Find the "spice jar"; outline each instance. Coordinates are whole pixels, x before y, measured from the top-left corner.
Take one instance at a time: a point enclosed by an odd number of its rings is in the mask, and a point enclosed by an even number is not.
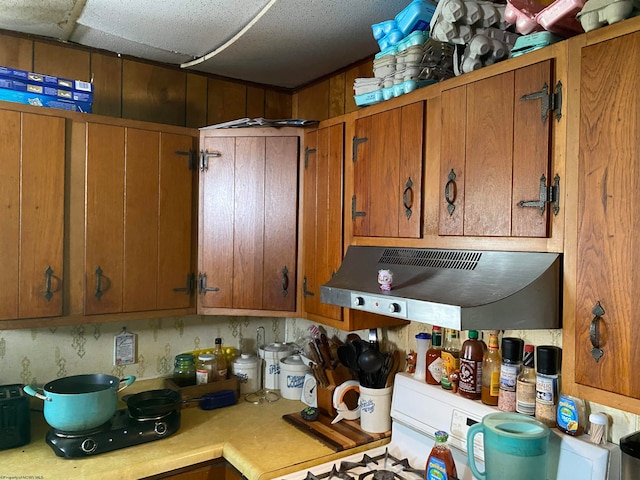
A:
[[[205,384],[214,381],[214,377],[213,373],[215,356],[211,354],[200,354],[198,357],[198,361],[196,369],[196,385]]]
[[[188,386],[196,384],[196,370],[195,366],[194,355],[189,353],[184,353],[182,354],[176,355],[174,363],[174,373],[172,378],[175,384],[180,387]]]
[[[537,356],[536,395],[536,402],[535,417],[550,427],[556,427],[558,397],[558,369],[560,353],[560,348],[553,346],[538,346],[536,349]]]
[[[516,394],[517,378],[520,373],[523,350],[524,343],[522,339],[513,337],[503,337],[502,342],[502,361],[500,371],[500,382],[498,400],[498,409],[507,412],[516,412]]]

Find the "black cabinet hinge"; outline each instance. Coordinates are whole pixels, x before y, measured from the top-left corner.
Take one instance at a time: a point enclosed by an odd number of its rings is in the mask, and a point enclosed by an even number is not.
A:
[[[358,148],[360,144],[368,141],[368,137],[364,137],[360,138],[356,136],[354,136],[352,140],[352,162],[356,162],[358,153],[357,154]]]
[[[549,87],[545,81],[541,91],[523,95],[520,100],[523,101],[541,99],[541,117],[542,123],[546,122],[550,111],[553,111],[557,122],[562,118],[562,83],[558,81],[553,92],[549,93]]]
[[[188,161],[187,165],[189,170],[195,170],[196,168],[196,153],[193,149],[188,151],[175,151],[176,156],[177,155],[184,156],[188,156]]]
[[[541,215],[544,214],[547,203],[553,203],[553,212],[555,216],[559,213],[559,208],[560,188],[559,186],[560,178],[558,174],[555,175],[553,184],[548,186],[546,183],[547,181],[544,173],[540,178],[539,199],[534,201],[522,201],[518,202],[518,207],[532,207],[539,208]]]
[[[309,147],[305,147],[304,160],[304,168],[307,169],[308,167],[308,161],[309,155],[314,154],[318,151],[315,149],[310,149]]]
[[[315,296],[315,294],[314,292],[307,289],[307,278],[305,275],[303,278],[303,296],[306,297],[311,296]]]
[[[362,217],[366,216],[366,212],[362,211],[357,211],[356,204],[357,200],[356,195],[352,195],[352,203],[351,207],[352,215],[352,220],[355,221],[357,217]]]

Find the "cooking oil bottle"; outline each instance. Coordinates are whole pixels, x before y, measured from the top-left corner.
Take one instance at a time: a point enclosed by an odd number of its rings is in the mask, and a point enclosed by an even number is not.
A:
[[[431,451],[426,463],[425,472],[425,480],[449,480],[457,478],[457,472],[452,453],[448,445],[448,433],[444,431],[435,431],[435,437],[436,441],[434,446]]]

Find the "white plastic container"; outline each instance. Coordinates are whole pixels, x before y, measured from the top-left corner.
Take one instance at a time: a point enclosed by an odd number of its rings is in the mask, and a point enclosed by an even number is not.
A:
[[[281,397],[292,400],[300,400],[302,393],[305,375],[310,372],[310,368],[305,365],[299,355],[293,355],[280,360],[280,367],[279,384]]]

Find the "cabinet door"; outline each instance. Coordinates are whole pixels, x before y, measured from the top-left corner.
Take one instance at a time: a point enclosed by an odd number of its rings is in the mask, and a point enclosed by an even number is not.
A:
[[[123,284],[125,181],[125,128],[114,126],[88,123],[87,129],[86,186],[85,245],[85,314],[118,313],[123,312]]]
[[[640,350],[633,345],[640,334],[640,321],[636,303],[640,274],[637,267],[640,249],[640,239],[637,234],[640,196],[638,173],[640,169],[640,133],[638,122],[640,107],[640,32],[583,48],[581,62],[579,154],[577,282],[575,332],[575,378],[578,383],[636,398],[640,398],[640,379],[634,367],[640,364]],[[590,331],[592,326],[600,332],[599,344],[604,353],[597,363],[592,354]],[[597,303],[603,310],[598,314],[593,310]]]
[[[333,125],[305,134],[306,153],[305,158],[304,185],[304,282],[303,289],[305,312],[342,322],[342,308],[320,302],[320,286],[328,281],[340,265],[342,257],[342,242],[343,238],[342,221],[342,191],[344,139],[344,124]]]
[[[299,141],[298,137],[265,137],[265,155],[266,159],[264,177],[265,190],[264,195],[264,266],[262,282],[263,288],[262,309],[270,310],[291,311],[295,310],[297,258],[298,179]]]
[[[358,119],[355,126],[356,136],[353,140],[354,159],[354,195],[352,199],[353,236],[388,237],[406,237],[419,238],[421,234],[421,194],[422,190],[424,102],[414,104]]]
[[[0,110],[0,167],[2,174],[0,193],[1,204],[0,223],[3,227],[0,243],[0,319],[32,318],[62,315],[64,202],[65,123],[63,118]]]
[[[188,308],[192,301],[192,212],[193,172],[189,166],[193,141],[192,137],[147,130],[95,124],[87,124],[87,139],[86,196],[87,196],[85,262],[86,273],[85,314],[113,313]]]
[[[233,302],[234,219],[235,191],[235,137],[203,137],[201,147],[207,154],[208,167],[200,171],[200,215],[198,244],[199,252],[199,305],[208,308],[232,308]]]
[[[542,90],[543,85],[551,85],[551,61],[546,61],[448,90],[442,92],[441,103],[442,110],[441,163],[441,198],[439,224],[439,235],[546,237],[548,233],[549,207],[541,214],[540,209],[517,206],[519,202],[538,200],[540,192],[540,180],[543,174],[548,183],[550,168],[550,128],[552,116],[542,120],[539,100],[523,100],[522,96]]]
[[[297,191],[298,137],[258,136],[220,137],[206,136],[201,140],[208,166],[202,169],[200,177],[199,287],[199,307],[228,308],[247,310],[295,310],[297,238]]]
[[[130,128],[126,128],[125,153],[124,233],[123,298],[123,312],[155,310],[158,287],[157,264],[158,260],[159,176],[159,132]]]
[[[194,151],[194,138],[186,135],[160,133],[159,183],[158,252],[157,271],[157,297],[156,304],[158,309],[188,308],[192,306],[195,283],[193,249],[194,230],[193,217],[194,200],[193,195],[194,165],[190,165],[192,155]]]

